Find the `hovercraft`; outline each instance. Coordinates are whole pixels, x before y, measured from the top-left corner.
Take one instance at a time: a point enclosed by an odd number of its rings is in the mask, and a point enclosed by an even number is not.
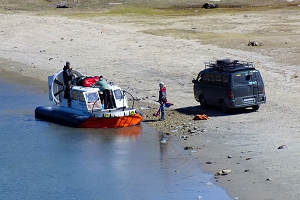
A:
[[[104,108],[103,103],[100,98],[101,91],[96,87],[94,87],[90,84],[82,84],[88,77],[75,70],[71,70],[76,77],[73,82],[74,83],[70,91],[70,100],[64,98],[65,85],[63,79],[63,72],[62,70],[48,77],[49,100],[53,102],[53,106],[40,106],[35,109],[35,117],[39,119],[71,127],[88,128],[112,128],[125,127],[137,125],[142,121],[142,116],[134,107],[134,100],[132,107],[128,106],[127,92],[123,90],[118,86],[111,83],[109,84],[110,90],[110,94],[113,104],[110,108]]]

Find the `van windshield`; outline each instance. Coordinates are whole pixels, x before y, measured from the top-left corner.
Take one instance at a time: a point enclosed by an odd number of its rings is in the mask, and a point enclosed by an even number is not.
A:
[[[255,85],[257,84],[257,80],[254,78],[254,74],[256,74],[256,71],[254,70],[250,71],[245,71],[235,72],[233,75],[233,86],[237,87],[241,86],[250,85]]]

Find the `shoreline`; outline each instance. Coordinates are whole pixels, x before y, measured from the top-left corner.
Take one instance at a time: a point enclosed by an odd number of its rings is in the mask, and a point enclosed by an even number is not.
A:
[[[34,77],[46,82],[48,76],[61,69],[66,61],[70,61],[73,68],[87,75],[96,75],[100,73],[123,88],[133,93],[134,97],[139,100],[135,107],[139,110],[142,106],[149,109],[141,110],[144,114],[144,121],[164,135],[171,137],[182,147],[182,151],[193,157],[201,170],[210,174],[214,174],[223,169],[232,170],[228,175],[217,176],[214,183],[226,190],[230,196],[242,199],[290,199],[297,198],[300,194],[297,187],[300,169],[298,160],[300,139],[298,135],[300,107],[298,102],[300,89],[296,87],[300,81],[298,77],[299,69],[292,62],[283,65],[287,59],[291,57],[290,52],[286,53],[284,48],[269,47],[267,42],[264,47],[251,48],[251,52],[243,46],[236,49],[225,48],[218,44],[213,45],[205,44],[193,39],[189,40],[168,36],[157,36],[144,33],[144,31],[154,27],[137,22],[130,18],[108,18],[102,17],[90,20],[67,19],[62,17],[43,17],[16,14],[10,15],[0,14],[5,20],[0,23],[3,36],[5,40],[4,45],[0,50],[0,65],[5,67],[1,70],[17,72],[30,77]],[[236,111],[228,115],[222,114],[218,108],[203,110],[199,108],[199,103],[194,100],[191,81],[204,66],[202,62],[226,57],[237,58],[241,60],[252,60],[261,72],[266,85],[267,103],[261,106],[258,112]],[[264,13],[264,17],[257,13],[247,15],[235,16],[231,24],[238,27],[241,34],[249,28],[249,19],[266,24],[270,18],[275,19],[271,24],[284,23],[286,19],[290,19],[289,23],[299,20],[298,16],[291,17],[286,12],[284,17],[274,18],[273,13]],[[155,102],[158,97],[158,85],[159,81],[164,81],[167,88],[168,98],[175,105],[167,110],[167,121],[159,122],[153,115],[159,107]],[[161,19],[161,24],[166,24],[174,28],[182,28],[198,27],[198,24],[185,24],[181,22],[177,24],[170,19]],[[193,116],[197,114],[206,114],[211,118],[204,121],[194,121]],[[287,49],[291,41],[284,37],[280,40],[276,37],[278,43],[283,44]],[[225,14],[224,19],[229,21],[233,18]],[[196,18],[182,18],[188,22]],[[286,149],[277,149],[282,145],[287,145]],[[259,39],[270,42],[267,37]],[[226,29],[226,23],[219,29]],[[289,27],[296,30],[298,26]],[[151,19],[156,23],[158,19]],[[214,22],[218,19],[209,19]],[[58,27],[58,23],[64,26]],[[295,41],[296,45],[300,39]],[[76,30],[80,26],[80,31]]]

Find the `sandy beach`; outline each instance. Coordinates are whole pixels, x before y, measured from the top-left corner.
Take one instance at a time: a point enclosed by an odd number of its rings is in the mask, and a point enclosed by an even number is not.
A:
[[[216,176],[214,183],[227,190],[231,197],[245,200],[262,199],[299,199],[300,159],[299,103],[300,89],[299,67],[300,23],[299,6],[285,6],[277,8],[271,6],[261,10],[247,10],[227,12],[207,11],[203,14],[184,16],[137,16],[133,15],[119,16],[102,16],[87,18],[66,17],[42,14],[37,12],[24,12],[6,11],[1,13],[0,30],[1,45],[0,50],[0,71],[11,71],[20,73],[25,76],[37,78],[45,82],[45,91],[47,76],[62,69],[66,61],[70,61],[72,67],[86,75],[102,75],[131,93],[137,101],[135,107],[144,113],[144,122],[156,129],[171,142],[177,142],[182,148],[182,153],[192,157],[203,171],[214,174],[224,169],[231,170],[228,175]],[[204,66],[204,61],[228,58],[253,62],[264,78],[267,97],[267,102],[256,112],[238,110],[225,115],[217,108],[201,109],[194,98],[192,80]],[[153,116],[159,105],[155,102],[158,98],[158,84],[162,80],[167,87],[168,99],[175,105],[167,110],[167,120],[162,122]],[[204,121],[192,120],[195,114],[207,114],[210,118]],[[247,46],[248,42],[253,40],[263,44],[260,46]]]

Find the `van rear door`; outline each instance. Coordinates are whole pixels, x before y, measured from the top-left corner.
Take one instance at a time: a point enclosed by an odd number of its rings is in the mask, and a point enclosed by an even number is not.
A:
[[[239,71],[232,74],[232,90],[234,94],[235,102],[235,106],[233,107],[242,107],[246,106],[255,105],[256,104],[259,90],[258,87],[257,74],[252,71],[257,71],[255,70],[242,70],[244,71]]]
[[[264,85],[260,72],[257,70],[253,70],[249,71],[250,78],[252,82],[251,82],[253,86],[253,95],[255,98],[256,103],[261,103],[261,100],[266,98],[261,98],[262,95],[264,95]]]

